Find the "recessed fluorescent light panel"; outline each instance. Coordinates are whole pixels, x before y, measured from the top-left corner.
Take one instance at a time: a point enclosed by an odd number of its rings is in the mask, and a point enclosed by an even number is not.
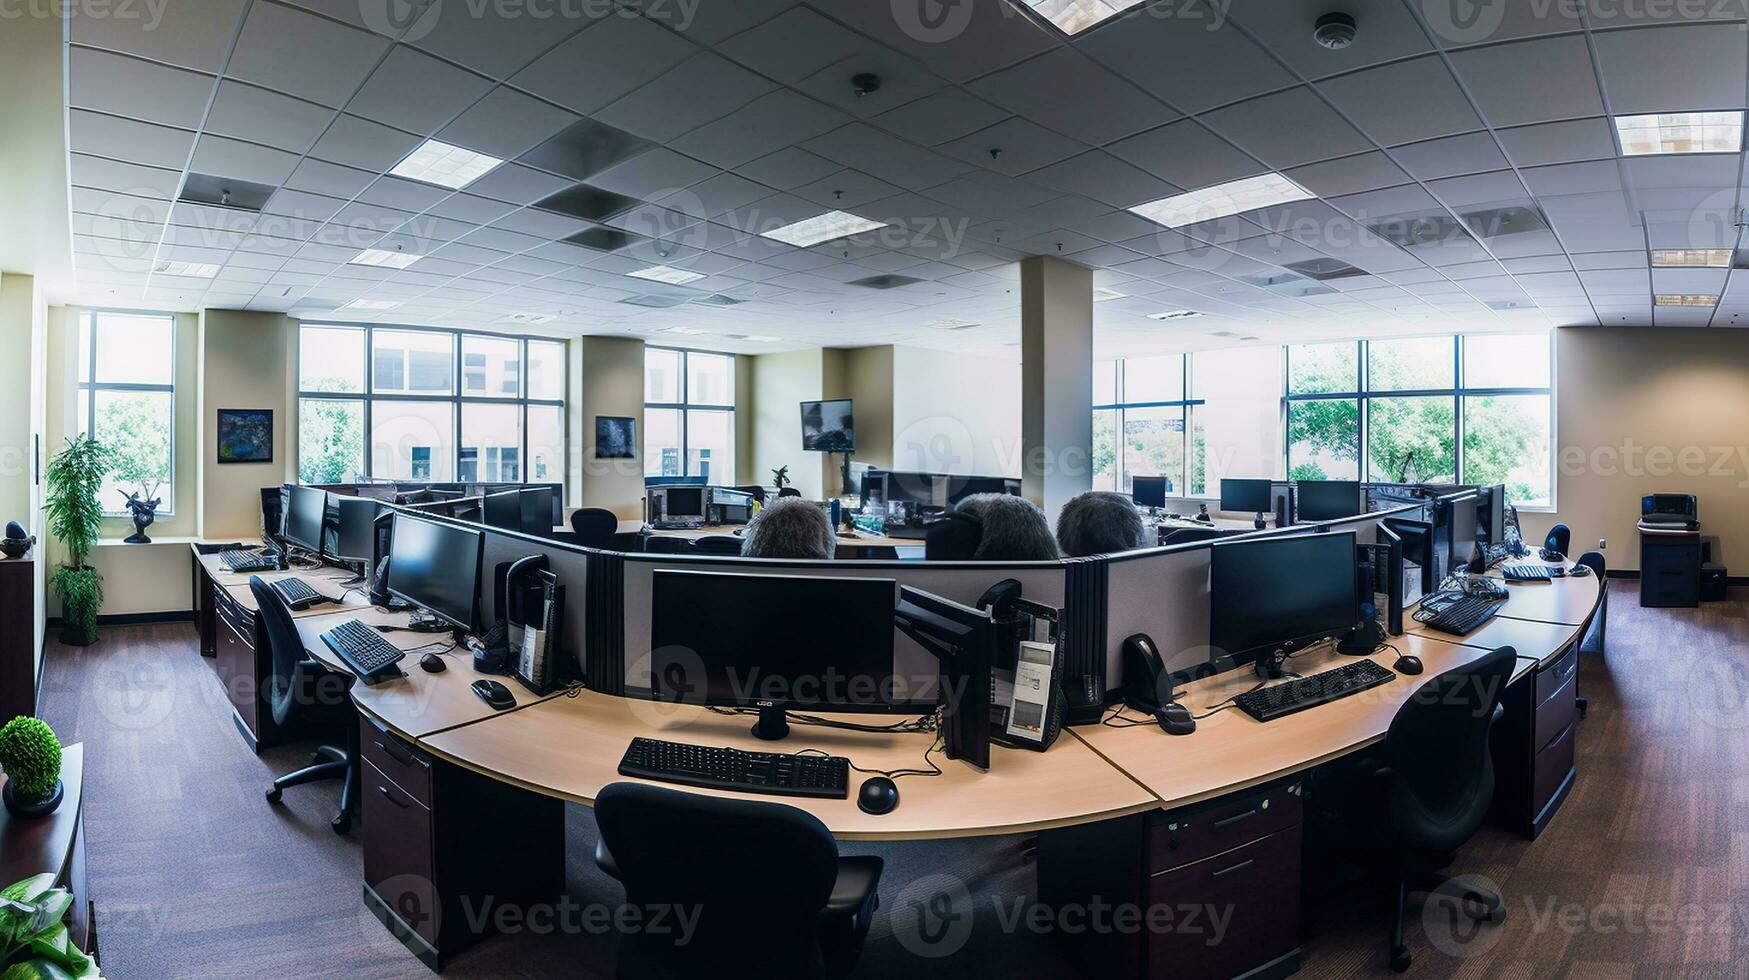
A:
[[[366,248],[351,260],[348,264],[355,264],[405,269],[418,261],[422,256],[417,254],[370,248]]]
[[[549,323],[556,319],[556,315],[531,313],[514,313],[504,317],[503,322],[519,324],[544,324]]]
[[[1066,34],[1073,35],[1080,33],[1140,4],[1144,0],[1015,0],[1029,8]]]
[[[154,270],[157,274],[202,278],[214,278],[220,270],[220,266],[216,264],[178,261],[168,261],[155,265]]]
[[[923,325],[929,328],[941,330],[963,330],[977,326],[977,322],[953,318],[945,318],[928,322]]]
[[[1103,302],[1127,297],[1127,294],[1108,287],[1095,287],[1093,291],[1093,302]]]
[[[1268,173],[1130,207],[1132,212],[1170,228],[1176,228],[1291,202],[1309,199],[1314,196],[1296,183],[1278,173]]]
[[[778,342],[781,338],[776,336],[764,335],[749,335],[742,338],[748,342],[763,343],[773,343]]]
[[[1195,318],[1203,316],[1200,312],[1185,310],[1176,310],[1157,313],[1148,315],[1149,319],[1162,321]]]
[[[356,299],[339,308],[346,309],[372,311],[385,311],[397,308],[402,304],[398,302],[363,299]]]
[[[1655,306],[1663,307],[1709,308],[1717,306],[1720,297],[1716,295],[1674,294],[1657,294],[1655,298]]]
[[[709,331],[696,328],[681,326],[667,328],[666,332],[680,335],[695,336],[709,335]]]
[[[631,277],[676,285],[682,285],[705,278],[702,274],[663,265],[659,265],[627,273]]]
[[[1732,249],[1656,249],[1651,251],[1651,266],[1658,268],[1726,268],[1731,265],[1733,254]]]
[[[1743,112],[1688,112],[1678,113],[1620,116],[1615,118],[1623,156],[1663,154],[1707,153],[1736,153],[1742,149]]]
[[[842,211],[832,211],[769,231],[761,232],[762,236],[798,247],[803,248],[884,227],[888,223],[875,221]]]
[[[454,189],[464,188],[502,163],[502,159],[480,153],[433,139],[428,139],[389,172],[392,175]]]

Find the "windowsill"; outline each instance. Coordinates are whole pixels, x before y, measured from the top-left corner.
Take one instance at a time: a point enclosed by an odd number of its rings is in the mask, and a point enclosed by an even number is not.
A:
[[[178,535],[172,536],[152,537],[149,543],[141,544],[126,542],[123,537],[109,537],[101,538],[94,543],[94,547],[148,547],[158,545],[176,545],[184,547],[204,539],[192,536]]]

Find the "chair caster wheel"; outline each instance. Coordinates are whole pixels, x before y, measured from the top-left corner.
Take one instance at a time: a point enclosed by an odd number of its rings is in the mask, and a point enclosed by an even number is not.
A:
[[[279,804],[282,800],[282,790],[277,787],[271,787],[266,791],[265,796],[266,800],[271,804]]]
[[[331,827],[336,834],[344,836],[351,830],[351,818],[347,816],[342,816],[334,819],[331,823]]]
[[[1394,972],[1401,973],[1408,970],[1412,962],[1412,956],[1406,947],[1397,947],[1391,951],[1390,967]]]

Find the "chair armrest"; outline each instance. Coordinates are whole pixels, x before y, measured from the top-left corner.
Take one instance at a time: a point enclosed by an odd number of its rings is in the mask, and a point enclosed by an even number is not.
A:
[[[848,915],[857,914],[867,907],[870,897],[877,889],[884,864],[881,858],[873,856],[851,856],[839,858],[837,878],[824,910],[827,914]]]
[[[616,880],[620,880],[619,869],[604,840],[599,839],[595,851],[595,860],[599,868],[605,873]]]

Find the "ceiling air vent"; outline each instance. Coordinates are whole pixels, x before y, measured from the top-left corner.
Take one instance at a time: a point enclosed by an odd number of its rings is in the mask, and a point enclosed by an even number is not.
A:
[[[518,158],[519,162],[576,180],[584,180],[634,156],[654,148],[655,144],[624,131],[589,119],[582,119]]]
[[[178,199],[182,201],[244,211],[259,212],[277,188],[249,181],[196,173],[189,173]]]
[[[894,274],[884,274],[853,281],[847,283],[850,285],[882,290],[897,288],[922,282],[922,279]]]
[[[1323,281],[1367,275],[1363,270],[1333,258],[1322,258],[1288,264],[1285,268],[1315,280]]]
[[[1475,236],[1485,239],[1548,229],[1547,221],[1539,211],[1533,208],[1520,206],[1480,209],[1463,213],[1462,218]]]
[[[670,308],[685,304],[688,299],[678,296],[650,294],[632,296],[618,301],[622,304],[653,308]]]
[[[1459,238],[1469,238],[1468,234],[1454,217],[1444,212],[1418,215],[1406,215],[1383,219],[1365,226],[1372,233],[1385,240],[1404,248],[1433,245]]]
[[[535,208],[566,215],[592,222],[598,222],[625,212],[643,203],[634,198],[579,183],[542,199],[534,204]]]
[[[601,252],[613,252],[649,240],[641,236],[635,235],[609,227],[593,227],[567,237],[564,242]]]
[[[690,301],[697,305],[701,305],[725,307],[739,305],[746,301],[723,294],[713,294]]]

